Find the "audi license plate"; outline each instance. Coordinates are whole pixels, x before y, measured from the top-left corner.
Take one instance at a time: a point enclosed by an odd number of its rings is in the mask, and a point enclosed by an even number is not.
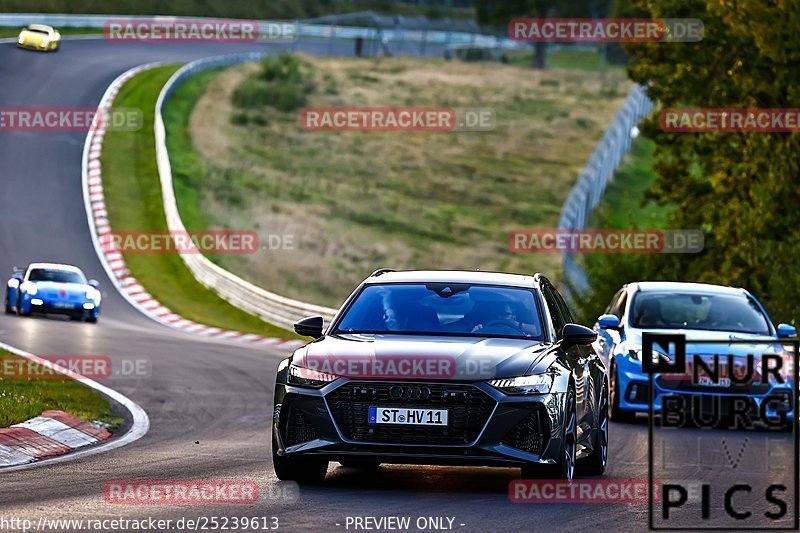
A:
[[[448,420],[448,411],[443,409],[428,409],[406,408],[380,407],[370,407],[369,412],[369,424],[376,424],[420,425],[437,426],[447,426]]]
[[[58,302],[54,302],[53,306],[54,308],[63,309],[71,309],[75,307],[75,305],[71,303],[67,302],[57,301]]]

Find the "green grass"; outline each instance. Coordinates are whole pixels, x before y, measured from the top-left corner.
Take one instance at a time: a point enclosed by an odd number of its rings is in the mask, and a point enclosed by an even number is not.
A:
[[[174,92],[164,110],[163,116],[167,133],[167,143],[173,175],[173,183],[179,204],[182,219],[187,227],[204,230],[210,227],[208,214],[203,212],[200,190],[196,178],[204,173],[203,162],[197,157],[188,134],[189,118],[194,103],[204,91],[208,83],[220,70],[214,69],[193,76],[185,82]]]
[[[244,278],[289,297],[336,307],[355,285],[377,267],[412,268],[456,268],[524,272],[541,271],[556,277],[560,263],[556,254],[518,255],[508,251],[508,231],[521,228],[554,226],[565,197],[589,154],[628,91],[624,74],[557,70],[541,72],[493,63],[471,63],[395,58],[377,61],[300,56],[313,80],[313,89],[307,96],[309,106],[375,106],[396,105],[464,107],[486,107],[495,110],[497,125],[494,131],[453,133],[429,132],[310,132],[301,130],[297,111],[281,111],[267,99],[235,105],[236,88],[265,78],[263,65],[245,65],[190,79],[173,94],[165,113],[169,150],[182,216],[198,227],[251,228],[263,233],[295,234],[298,247],[290,252],[219,257],[220,264]]]
[[[112,415],[112,409],[107,399],[95,391],[76,381],[55,373],[40,365],[4,351],[0,351],[0,412],[0,427],[6,427],[32,418],[47,410],[59,410],[67,412],[85,421],[100,421],[111,431],[124,421]]]
[[[579,70],[590,72],[612,71],[617,72],[624,72],[624,66],[610,64],[604,60],[599,51],[575,48],[560,48],[550,52],[547,57],[547,67],[557,69]],[[513,53],[509,55],[509,64],[522,67],[531,67],[534,52],[528,51],[521,53]]]
[[[645,191],[651,186],[655,178],[653,167],[655,145],[653,141],[640,136],[634,142],[631,149],[616,172],[598,208],[590,218],[590,226],[599,228],[622,229],[634,228],[643,229],[655,229],[664,227],[670,208],[657,205],[651,202],[643,203]]]
[[[144,127],[137,132],[110,131],[105,137],[102,158],[104,188],[111,226],[116,231],[167,232],[156,162],[152,128],[156,100],[162,87],[178,67],[166,66],[143,72],[125,84],[114,102],[115,107],[142,109]],[[287,338],[297,338],[295,334],[268,323],[229,304],[197,281],[177,254],[139,254],[127,252],[124,256],[131,273],[156,299],[176,313],[193,321],[221,328]],[[201,229],[190,225],[198,217],[192,216],[185,222],[188,230]]]
[[[103,33],[103,28],[55,28],[63,35],[94,35]],[[2,27],[0,30],[0,38],[5,38],[18,37],[21,28],[13,27]]]

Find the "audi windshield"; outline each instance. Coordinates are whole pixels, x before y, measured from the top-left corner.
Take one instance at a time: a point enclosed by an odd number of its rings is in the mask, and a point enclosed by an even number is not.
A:
[[[750,298],[742,295],[651,292],[639,292],[633,302],[631,323],[633,327],[645,329],[689,329],[770,335],[771,331],[766,317],[757,304]]]
[[[386,284],[365,286],[352,303],[335,331],[340,334],[385,334],[486,336],[544,340],[538,304],[533,289],[467,284],[443,283],[423,284]]]

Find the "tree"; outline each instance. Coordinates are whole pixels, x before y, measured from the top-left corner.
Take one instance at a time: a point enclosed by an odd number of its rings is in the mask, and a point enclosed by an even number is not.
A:
[[[646,122],[642,132],[656,142],[656,180],[647,197],[651,201],[676,207],[667,219],[669,229],[702,229],[707,242],[704,253],[653,257],[640,275],[647,278],[662,278],[669,273],[678,279],[744,286],[760,297],[777,320],[790,321],[800,313],[800,271],[796,257],[800,244],[800,133],[667,133],[660,130],[657,113]],[[625,46],[633,58],[628,67],[630,78],[647,87],[648,94],[663,108],[688,107],[730,108],[781,108],[800,107],[800,11],[793,2],[757,0],[646,0],[633,3],[657,18],[695,18],[704,21],[704,39],[696,43],[638,43]]]
[[[480,23],[506,28],[512,19],[525,17],[534,18],[550,18],[569,17],[594,18],[606,16],[608,4],[607,0],[476,0],[475,4],[476,12],[476,20]],[[544,69],[546,65],[546,56],[547,42],[533,42],[534,51],[533,62],[533,68]]]

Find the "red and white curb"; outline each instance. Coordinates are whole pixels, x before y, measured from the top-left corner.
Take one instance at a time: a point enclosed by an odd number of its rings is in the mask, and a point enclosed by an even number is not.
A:
[[[110,439],[111,435],[107,430],[89,424],[66,412],[53,410],[49,410],[36,417],[10,427],[0,429],[0,467],[21,465],[65,454],[77,449]]]
[[[103,235],[111,234],[111,230],[104,198],[100,158],[106,129],[102,125],[94,129],[90,130],[85,141],[82,164],[82,176],[84,200],[95,250],[109,277],[117,289],[127,301],[145,315],[164,325],[198,335],[241,343],[284,348],[291,351],[302,345],[305,341],[274,338],[213,327],[191,321],[173,312],[154,298],[130,273],[126,266],[124,258],[113,239],[101,239]],[[118,77],[109,86],[98,105],[98,109],[110,108],[113,101],[123,84],[142,71],[164,65],[164,63],[149,63],[129,70]]]
[[[96,391],[128,412],[129,428],[123,435],[113,439],[107,430],[96,427],[62,411],[45,411],[39,416],[7,428],[0,429],[0,471],[18,470],[42,464],[49,464],[67,461],[108,451],[127,445],[143,437],[149,429],[150,423],[146,412],[136,403],[122,394],[80,374],[58,365],[51,361],[0,342],[0,348],[14,354],[39,364],[74,380]]]

